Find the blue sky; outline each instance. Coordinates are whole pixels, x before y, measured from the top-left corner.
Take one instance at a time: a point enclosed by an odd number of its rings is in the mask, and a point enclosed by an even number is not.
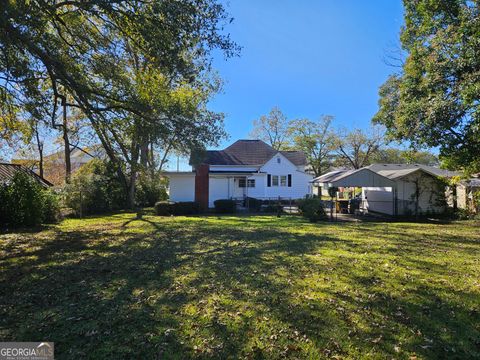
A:
[[[278,106],[290,118],[317,118],[323,114],[334,115],[336,126],[367,128],[373,115],[377,112],[378,88],[395,69],[385,63],[384,58],[398,45],[400,28],[403,22],[402,5],[400,0],[339,1],[329,0],[233,0],[226,6],[235,21],[226,28],[233,40],[243,47],[240,57],[225,61],[221,55],[216,58],[214,65],[225,82],[223,93],[218,95],[211,101],[210,109],[226,113],[225,125],[231,140],[223,141],[221,148],[238,138],[246,138],[252,127],[253,120],[269,112],[273,106]]]

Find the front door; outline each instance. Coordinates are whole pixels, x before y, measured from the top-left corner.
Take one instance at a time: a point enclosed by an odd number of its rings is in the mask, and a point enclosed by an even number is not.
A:
[[[246,177],[235,177],[234,180],[233,194],[233,198],[243,198],[246,194]]]

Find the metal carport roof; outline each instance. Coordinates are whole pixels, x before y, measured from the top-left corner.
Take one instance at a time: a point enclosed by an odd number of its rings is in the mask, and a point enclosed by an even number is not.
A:
[[[357,170],[343,170],[331,172],[323,175],[312,180],[312,184],[320,186],[337,187],[392,187],[395,183],[394,181],[375,172],[367,168],[362,168]]]

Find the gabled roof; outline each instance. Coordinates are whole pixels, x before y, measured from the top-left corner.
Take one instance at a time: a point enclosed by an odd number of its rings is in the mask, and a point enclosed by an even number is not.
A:
[[[444,177],[450,177],[458,175],[458,173],[429,166],[420,164],[372,164],[372,165],[356,170],[338,170],[327,173],[312,180],[313,183],[334,183],[363,170],[368,170],[390,180],[396,180],[417,171],[422,171],[433,176]]]
[[[342,178],[342,177],[352,173],[357,170],[336,170],[324,174],[320,176],[313,179],[312,182],[317,183],[330,183]]]
[[[441,177],[450,177],[454,176],[459,175],[459,173],[421,164],[371,164],[373,165],[367,166],[367,168],[377,173],[390,179],[397,179],[403,177],[412,173],[416,171],[421,170],[431,175]]]
[[[371,170],[367,167],[363,167],[363,168],[351,170],[339,170],[328,173],[314,179],[310,182],[320,185],[328,184],[328,186],[341,187],[349,187],[353,186],[357,187],[379,187],[390,186],[393,184],[393,180],[385,177]]]
[[[271,147],[271,146],[260,140],[239,140],[223,150],[211,150],[207,151],[202,163],[212,165],[262,165],[269,161],[274,156],[279,152],[296,166],[306,165],[306,158],[304,153],[300,151],[278,151]]]
[[[18,171],[25,173],[30,176],[41,185],[45,187],[49,187],[54,186],[50,182],[43,178],[24,166],[18,164],[0,163],[0,184],[6,183],[10,182]]]

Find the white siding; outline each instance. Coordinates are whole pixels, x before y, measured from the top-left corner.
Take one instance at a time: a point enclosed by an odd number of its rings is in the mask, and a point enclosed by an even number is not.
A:
[[[264,178],[265,186],[264,185],[265,193],[264,197],[283,197],[296,199],[297,198],[302,198],[311,193],[311,186],[309,182],[313,179],[313,175],[298,171],[297,167],[293,164],[284,156],[280,154],[277,154],[262,167],[259,171],[266,173]],[[275,186],[267,187],[267,178],[266,174],[282,176],[292,174],[292,187],[284,186]],[[276,160],[280,157],[280,163]]]
[[[221,199],[227,199],[231,197],[230,193],[230,184],[229,183],[231,179],[224,177],[211,177],[210,175],[209,182],[209,207],[214,207],[214,201]]]
[[[182,201],[194,201],[195,181],[195,174],[192,173],[192,175],[181,175],[177,176],[173,175],[169,176],[169,196],[171,201],[179,202]]]

